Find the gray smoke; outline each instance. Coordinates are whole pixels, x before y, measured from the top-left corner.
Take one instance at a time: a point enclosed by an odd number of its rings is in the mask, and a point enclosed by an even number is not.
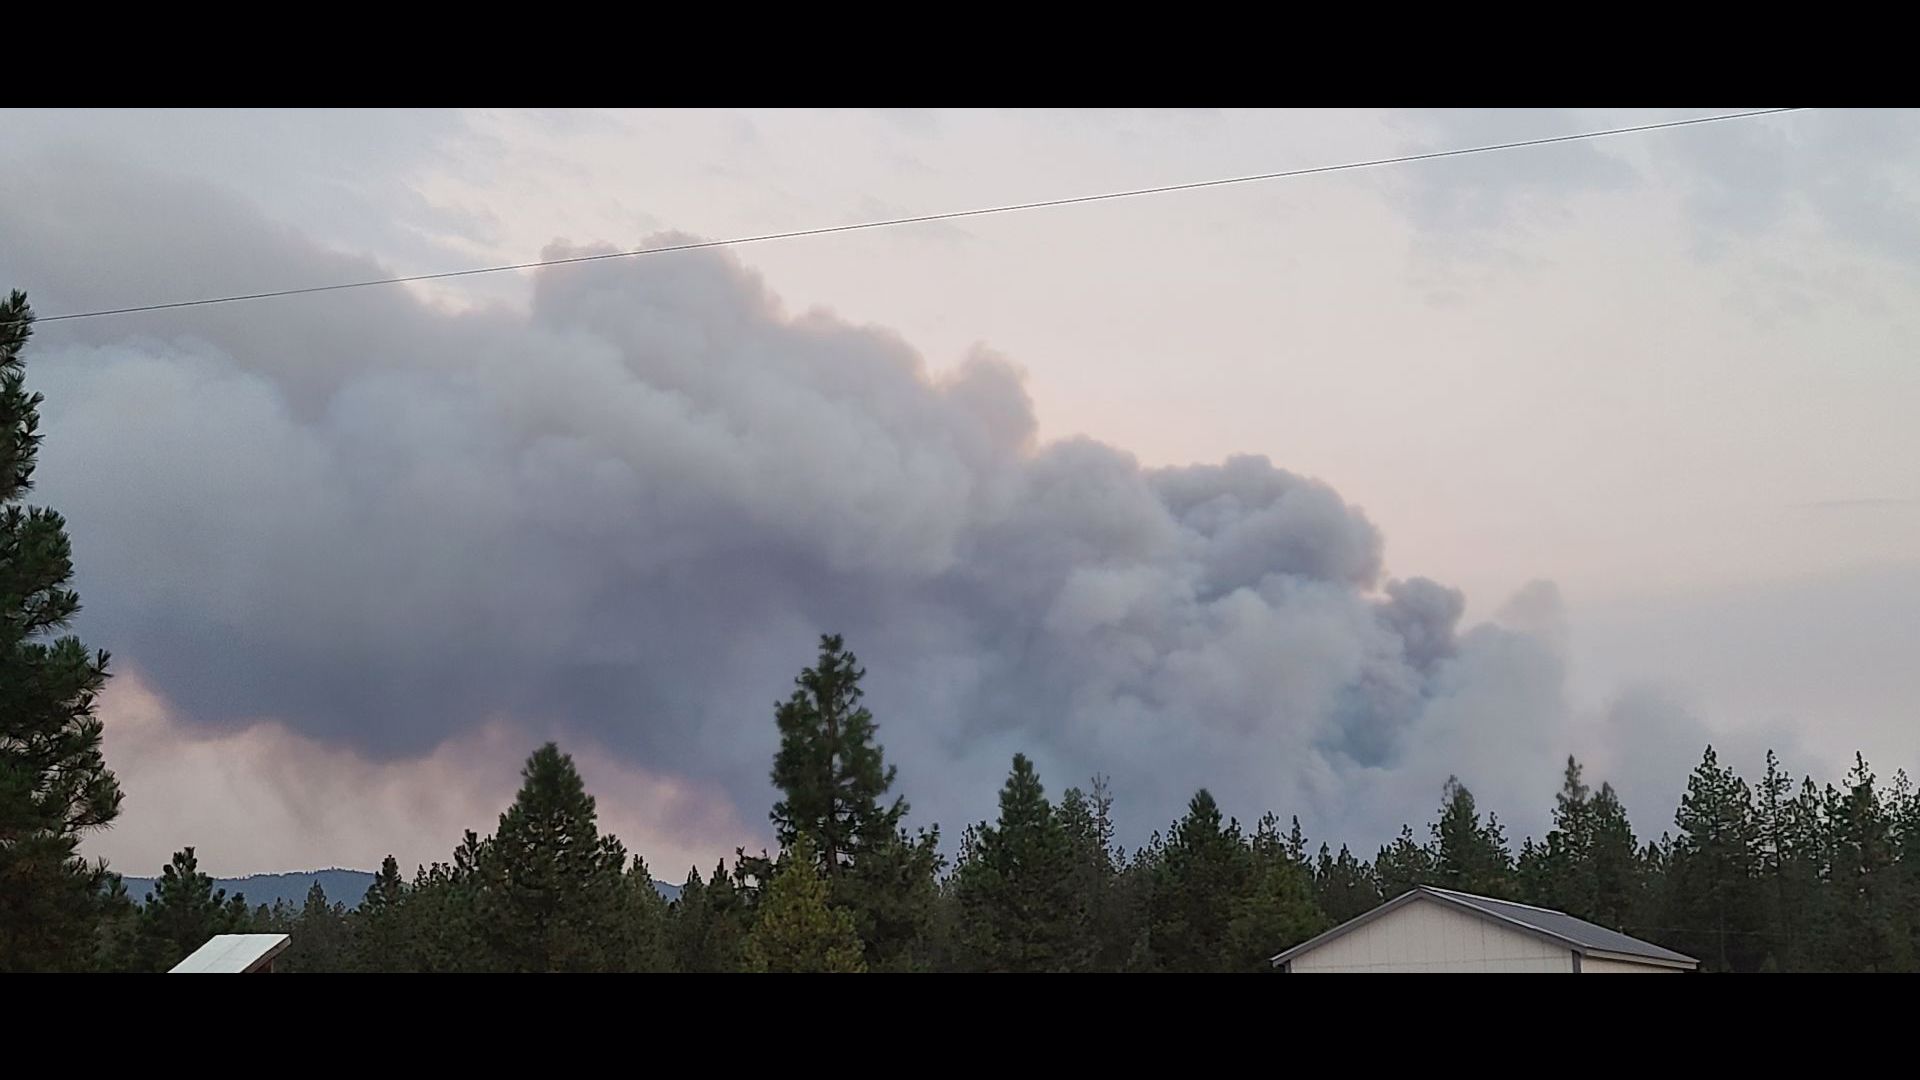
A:
[[[86,610],[82,628],[198,724],[238,728],[267,718],[374,757],[418,755],[484,722],[577,733],[650,770],[722,783],[752,821],[770,801],[771,710],[824,631],[842,631],[870,669],[870,700],[917,817],[954,826],[987,813],[1011,752],[1028,751],[1055,790],[1097,772],[1113,776],[1130,839],[1165,823],[1201,784],[1245,819],[1267,808],[1297,813],[1318,831],[1367,838],[1429,811],[1447,774],[1460,773],[1490,805],[1545,809],[1567,741],[1561,653],[1551,633],[1491,624],[1462,629],[1463,595],[1426,579],[1385,577],[1380,532],[1331,487],[1251,455],[1188,468],[1146,469],[1125,451],[1085,438],[1043,444],[1017,368],[984,350],[937,372],[898,336],[816,311],[791,314],[735,256],[704,251],[539,273],[528,310],[447,311],[394,287],[43,327],[32,360],[33,382],[48,395],[41,496],[70,517]],[[326,252],[207,190],[56,165],[0,189],[0,283],[28,287],[41,312],[381,276],[372,262]],[[1527,604],[1558,612],[1550,589]]]

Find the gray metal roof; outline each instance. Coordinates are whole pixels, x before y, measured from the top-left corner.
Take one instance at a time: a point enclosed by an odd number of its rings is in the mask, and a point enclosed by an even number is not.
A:
[[[1423,887],[1430,891],[1498,918],[1525,925],[1570,943],[1583,950],[1691,965],[1698,963],[1694,958],[1560,912],[1513,902],[1431,887]]]
[[[1645,960],[1663,965],[1696,968],[1696,959],[1554,910],[1424,885],[1415,888],[1374,909],[1271,958],[1276,967],[1309,950],[1345,934],[1405,904],[1422,899],[1449,905],[1514,927],[1566,946],[1576,952]]]
[[[251,973],[266,965],[291,943],[287,934],[233,934],[215,936],[171,969],[170,973]]]

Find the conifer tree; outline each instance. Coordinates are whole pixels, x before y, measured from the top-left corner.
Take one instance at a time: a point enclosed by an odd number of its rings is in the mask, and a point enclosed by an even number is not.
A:
[[[1570,755],[1552,817],[1553,826],[1541,845],[1528,840],[1518,861],[1517,878],[1520,895],[1524,900],[1618,929],[1629,921],[1639,890],[1638,846],[1625,812],[1611,786],[1604,783],[1596,794],[1583,782],[1581,765]]]
[[[1803,971],[1810,967],[1809,913],[1818,891],[1817,870],[1809,858],[1813,855],[1812,833],[1801,826],[1792,778],[1785,772],[1775,751],[1766,752],[1764,774],[1755,789],[1756,854],[1755,870],[1762,883],[1769,952],[1766,963],[1777,971]]]
[[[95,700],[107,677],[107,654],[89,653],[75,636],[54,636],[79,611],[79,598],[68,586],[73,569],[64,519],[51,509],[23,506],[20,501],[30,490],[41,436],[38,430],[40,395],[26,391],[22,351],[31,333],[32,313],[24,294],[16,291],[0,306],[0,972],[87,969],[96,965],[99,924],[115,905],[114,880],[103,864],[90,864],[77,853],[81,837],[110,823],[118,813],[122,794],[103,759]]]
[[[1667,880],[1668,925],[1682,930],[1683,950],[1700,958],[1707,970],[1757,970],[1765,956],[1758,884],[1756,876],[1758,831],[1750,787],[1731,767],[1721,767],[1711,745],[1690,777],[1675,819],[1678,832],[1672,841]]]
[[[1507,897],[1513,892],[1512,865],[1498,817],[1491,815],[1482,823],[1470,791],[1455,778],[1450,777],[1444,789],[1439,821],[1432,826],[1434,842],[1434,872],[1439,884],[1447,888],[1494,897]]]
[[[1859,752],[1840,789],[1827,787],[1825,803],[1834,921],[1831,960],[1837,970],[1865,972],[1911,970],[1914,960],[1896,888],[1896,821],[1888,815],[1876,786],[1876,777]]]
[[[405,922],[409,888],[401,873],[396,859],[389,853],[354,913],[354,946],[355,968],[370,972],[387,972],[407,970],[405,958],[410,951]]]
[[[832,904],[852,914],[865,944],[868,965],[882,970],[912,965],[911,954],[931,915],[938,869],[937,830],[910,835],[901,824],[909,808],[901,796],[888,797],[897,771],[885,763],[871,712],[861,702],[864,671],[839,635],[822,635],[817,663],[803,671],[790,698],[775,708],[781,741],[771,777],[782,794],[770,814],[781,848],[792,849],[803,836],[820,861]],[[741,858],[742,877],[763,881],[771,871],[765,860]]]
[[[384,858],[380,869],[362,899],[360,910],[364,912],[379,910],[395,906],[403,899],[406,889],[406,883],[400,872],[397,860],[390,854]]]
[[[512,806],[503,814],[483,862],[483,917],[492,955],[506,970],[536,972],[618,970],[623,959],[615,945],[623,938],[625,852],[616,839],[597,832],[595,801],[586,791],[571,758],[549,742],[531,756],[522,772],[523,784]]]
[[[715,867],[711,881],[703,881],[697,869],[690,870],[679,899],[670,906],[668,942],[676,971],[688,973],[726,973],[742,971],[744,938],[750,927],[750,913],[723,863]]]
[[[1117,883],[1124,861],[1116,843],[1113,810],[1114,799],[1105,776],[1095,776],[1085,792],[1076,786],[1064,792],[1056,812],[1067,839],[1074,907],[1084,915],[1074,950],[1076,970],[1117,971],[1124,965],[1133,934]]]
[[[329,902],[321,884],[316,880],[311,886],[303,905],[292,919],[286,931],[291,937],[286,951],[275,963],[275,970],[291,973],[308,972],[341,972],[349,969],[353,945],[351,937],[353,926],[343,905]]]
[[[1635,905],[1642,890],[1638,844],[1625,809],[1610,783],[1604,782],[1592,799],[1588,821],[1590,837],[1587,849],[1592,871],[1584,877],[1591,885],[1591,904],[1586,918],[1601,925],[1622,931],[1631,922]]]
[[[1048,801],[1033,765],[1024,755],[1016,753],[1008,779],[999,796],[1000,814],[996,823],[978,825],[970,841],[967,861],[957,875],[967,939],[985,951],[978,964],[987,970],[1023,972],[1071,970],[1082,962],[1076,951],[1086,918],[1082,895],[1076,892],[1073,853],[1068,835]]]
[[[1374,873],[1378,884],[1378,891],[1383,900],[1391,900],[1419,885],[1439,884],[1433,851],[1429,847],[1416,841],[1410,826],[1403,825],[1400,834],[1391,842],[1380,849],[1373,862]]]
[[[1166,863],[1167,842],[1163,834],[1156,829],[1145,843],[1119,861],[1111,892],[1114,912],[1109,936],[1102,943],[1103,952],[1118,959],[1112,970],[1131,972],[1150,972],[1162,969],[1153,951],[1153,924],[1155,905]]]
[[[876,726],[870,711],[860,703],[864,693],[859,684],[865,673],[839,635],[823,635],[817,664],[803,671],[790,698],[776,707],[776,723],[782,739],[773,770],[773,781],[783,794],[770,813],[782,849],[792,849],[803,836],[820,859],[828,880],[838,879],[859,853],[895,833],[906,810],[903,797],[885,801],[897,770],[885,764],[882,748],[874,742]]]
[[[1238,823],[1225,820],[1212,795],[1203,788],[1192,798],[1186,815],[1175,825],[1162,856],[1152,895],[1148,942],[1155,964],[1167,971],[1222,971],[1243,967],[1229,938],[1236,904],[1247,890],[1252,863]]]
[[[645,859],[636,854],[624,878],[627,902],[624,971],[656,973],[671,971],[674,967],[668,936],[668,905],[655,883]]]
[[[820,870],[820,855],[810,850],[810,841],[802,834],[780,860],[758,905],[755,924],[744,945],[745,969],[756,972],[799,972],[856,973],[866,971],[863,948],[850,913],[829,906],[827,887]]]
[[[1234,899],[1226,967],[1230,969],[1270,972],[1270,956],[1314,936],[1328,925],[1316,901],[1313,875],[1305,857],[1306,839],[1296,816],[1285,836],[1279,833],[1277,817],[1269,812],[1259,821],[1250,845],[1251,866],[1243,893]]]
[[[1568,756],[1561,793],[1557,794],[1552,818],[1553,826],[1539,848],[1529,842],[1521,860],[1531,872],[1521,873],[1532,902],[1589,919],[1597,886],[1592,877],[1591,846],[1593,838],[1589,789],[1582,779],[1582,769],[1574,757]]]
[[[1346,845],[1342,845],[1336,857],[1331,853],[1328,845],[1323,843],[1320,848],[1314,875],[1317,904],[1331,924],[1343,923],[1379,905],[1383,901],[1371,867],[1355,858]]]
[[[224,889],[214,887],[211,877],[199,870],[195,849],[190,846],[175,854],[164,868],[139,915],[139,927],[130,944],[133,952],[122,964],[132,971],[165,972],[217,935],[244,932],[252,920],[242,895],[228,896]]]

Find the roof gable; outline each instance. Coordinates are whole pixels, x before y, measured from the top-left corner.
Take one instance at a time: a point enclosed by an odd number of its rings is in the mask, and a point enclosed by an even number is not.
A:
[[[1698,967],[1696,959],[1562,913],[1523,904],[1423,885],[1414,888],[1361,915],[1272,957],[1269,962],[1277,967],[1413,902],[1439,903],[1561,945],[1577,953],[1638,960],[1664,966],[1687,968]]]

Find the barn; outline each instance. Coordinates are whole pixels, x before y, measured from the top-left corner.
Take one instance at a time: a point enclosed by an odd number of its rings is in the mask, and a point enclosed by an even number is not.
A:
[[[1501,972],[1670,973],[1694,971],[1699,963],[1695,959],[1557,911],[1429,886],[1419,886],[1376,908],[1271,958],[1274,966],[1284,972]]]

